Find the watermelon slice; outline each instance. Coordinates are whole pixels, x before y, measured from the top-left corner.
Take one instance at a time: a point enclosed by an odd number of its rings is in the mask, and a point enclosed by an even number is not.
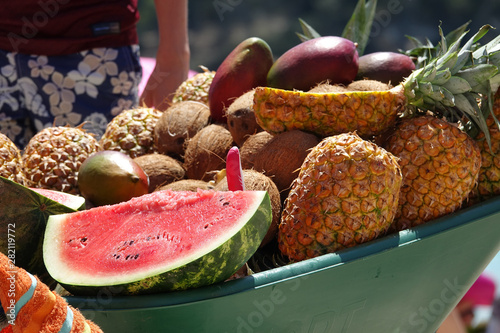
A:
[[[81,210],[85,209],[85,198],[67,193],[48,189],[34,188],[30,188],[31,190],[36,192],[40,194],[45,197],[50,199],[74,210]]]
[[[83,209],[85,205],[85,198],[66,193],[51,190],[31,189],[0,176],[0,235],[0,251],[9,257],[15,265],[23,268],[33,274],[37,274],[42,281],[49,285],[53,282],[45,271],[42,254],[42,244],[46,223],[50,215],[74,212],[79,209]]]
[[[49,217],[43,247],[45,264],[51,276],[69,291],[76,295],[94,295],[104,291],[114,294],[141,294],[193,288],[224,281],[244,265],[258,248],[271,223],[271,204],[266,191],[232,191],[222,192],[214,191],[182,192],[166,190],[151,193],[114,205],[96,207],[85,211]]]

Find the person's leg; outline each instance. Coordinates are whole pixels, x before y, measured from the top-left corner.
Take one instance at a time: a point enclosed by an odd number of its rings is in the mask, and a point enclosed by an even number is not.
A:
[[[104,133],[107,124],[112,118],[125,109],[136,106],[138,101],[137,88],[141,78],[141,70],[139,59],[138,48],[134,47],[102,48],[89,50],[66,56],[41,56],[33,55],[25,56],[22,71],[23,78],[19,80],[20,89],[25,97],[27,108],[30,112],[33,123],[37,131],[50,126],[79,126],[83,124],[83,128],[99,137]]]
[[[18,66],[18,56],[17,54],[0,50],[0,132],[4,134],[20,148],[22,149],[26,144],[33,132],[29,118],[29,115],[26,110],[24,104],[24,98],[20,92],[18,80],[19,79]]]
[[[111,48],[104,51],[102,49],[92,50],[93,54],[90,61],[92,67],[98,66],[95,71],[102,74],[105,78],[104,82],[98,87],[99,91],[97,99],[86,99],[88,102],[84,120],[84,128],[100,137],[104,133],[106,126],[113,118],[124,110],[137,107],[139,99],[138,94],[138,88],[142,75],[142,69],[140,63],[139,50],[138,46],[133,46],[119,48],[115,59],[113,60],[114,52],[110,52]],[[116,71],[113,64],[116,64]],[[90,55],[86,55],[87,60]],[[99,59],[100,63],[96,63]]]

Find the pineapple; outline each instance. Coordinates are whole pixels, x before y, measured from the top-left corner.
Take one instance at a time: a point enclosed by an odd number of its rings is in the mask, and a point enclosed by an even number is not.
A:
[[[278,234],[279,247],[282,253],[292,260],[298,261],[349,247],[372,240],[385,234],[393,221],[396,211],[402,179],[400,167],[392,154],[371,142],[362,139],[354,133],[346,133],[325,138],[308,154],[301,167],[298,176],[294,181],[290,192],[285,202]]]
[[[460,120],[463,128],[485,131],[486,125],[485,117],[491,110],[488,103],[483,103],[491,93],[491,83],[498,70],[498,60],[493,51],[500,43],[498,37],[481,49],[471,50],[487,28],[483,28],[460,49],[459,45],[464,33],[448,49],[443,42],[440,56],[430,60],[429,64],[416,70],[398,86],[385,91],[357,91],[322,93],[291,91],[259,87],[254,94],[254,109],[260,124],[267,132],[276,133],[296,129],[312,132],[325,138],[307,157],[286,201],[278,236],[280,250],[293,260],[301,260],[355,245],[375,238],[388,231],[399,230],[420,224],[458,209],[471,192],[477,180],[481,162],[479,148],[471,137],[451,122]],[[394,128],[386,150],[362,140],[354,149],[340,139],[349,131],[357,131],[360,136],[372,138]],[[433,116],[421,115],[422,110],[430,110]],[[385,156],[375,159],[383,162],[371,163],[372,156]]]
[[[403,183],[400,194],[398,210],[392,230],[398,231],[409,228],[456,211],[467,198],[476,184],[481,164],[481,159],[479,147],[473,139],[455,125],[430,115],[422,115],[401,120],[389,137],[385,148],[397,157],[402,170],[403,178]]]
[[[98,150],[98,143],[92,134],[86,132],[79,127],[68,127],[58,126],[43,129],[30,139],[22,155],[22,160],[26,178],[26,186],[56,190],[73,194],[79,194],[77,183],[78,171],[81,165],[86,158]]]
[[[209,71],[205,66],[200,66],[203,72],[195,74],[194,76],[186,80],[179,86],[175,92],[172,100],[174,103],[182,101],[191,100],[201,102],[208,105],[208,92],[214,76],[215,76],[215,71]]]
[[[397,217],[393,226],[395,230],[401,230],[421,224],[441,216],[454,212],[473,197],[482,163],[479,147],[472,138],[479,131],[485,145],[494,144],[493,132],[489,131],[486,118],[492,111],[492,88],[498,77],[498,68],[500,61],[497,51],[500,39],[496,38],[491,42],[479,48],[476,43],[490,27],[485,26],[458,51],[458,44],[463,37],[466,25],[444,37],[440,29],[441,41],[439,46],[418,47],[408,52],[419,56],[419,69],[411,75],[418,76],[420,71],[433,84],[423,83],[416,79],[418,89],[414,89],[410,97],[414,106],[424,109],[431,109],[433,117],[428,115],[422,116],[422,112],[408,112],[392,133],[386,148],[398,157],[403,171],[403,183]],[[441,92],[445,98],[432,107],[433,96],[425,92]],[[429,61],[431,66],[425,65],[422,59]],[[443,85],[440,89],[436,82]],[[448,44],[452,45],[447,49]]]
[[[4,177],[21,184],[24,185],[25,181],[25,178],[22,166],[21,154],[19,150],[15,144],[4,134],[0,133],[0,176]]]
[[[485,59],[498,61],[500,57],[489,57],[500,43],[500,38],[495,39],[480,49],[476,50],[472,56],[472,47],[484,34],[488,27],[483,27],[460,49],[460,42],[465,33],[454,43],[448,49],[444,48],[442,54],[430,61],[427,65],[416,70],[400,84],[388,90],[382,91],[356,91],[321,93],[294,91],[263,87],[256,88],[254,96],[254,109],[258,124],[265,130],[274,134],[285,131],[295,129],[311,132],[323,137],[351,131],[356,131],[361,137],[369,138],[380,134],[393,125],[399,116],[414,112],[416,108],[434,111],[451,118],[467,117],[471,123],[485,131],[485,123],[481,116],[477,101],[485,91],[484,83],[489,81],[498,71],[497,64],[483,63]]]
[[[275,134],[296,129],[316,134],[322,137],[355,131],[361,136],[367,138],[381,133],[395,122],[398,115],[405,108],[405,99],[402,87],[398,86],[388,91],[355,91],[324,93],[293,91],[267,87],[256,87],[254,97],[254,110],[258,124],[269,133]]]
[[[156,152],[157,150],[154,140],[154,129],[162,112],[153,108],[140,107],[126,110],[118,115],[108,124],[105,132],[99,142],[102,150],[110,150],[119,151],[128,155],[132,158],[135,158],[147,154]]]
[[[495,120],[493,116],[495,116],[496,120],[500,119],[500,87],[494,97],[493,114],[487,118],[487,122],[491,144],[491,149],[483,133],[481,133],[475,138],[478,143],[481,150],[481,168],[479,174],[478,186],[474,190],[473,195],[473,201],[485,199],[496,195],[500,195],[500,130],[499,125]]]

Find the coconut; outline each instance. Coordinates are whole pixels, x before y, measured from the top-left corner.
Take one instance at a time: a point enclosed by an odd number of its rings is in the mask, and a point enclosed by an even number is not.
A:
[[[358,80],[354,81],[347,86],[347,90],[350,91],[382,91],[389,90],[393,87],[391,85],[386,83],[374,80],[364,79],[362,80]]]
[[[164,190],[168,189],[174,191],[190,191],[195,192],[199,189],[204,190],[209,190],[213,189],[213,185],[207,182],[201,180],[189,179],[183,179],[159,187],[154,191]]]
[[[240,148],[240,152],[241,164],[243,169],[250,169],[253,167],[255,155],[265,146],[265,144],[273,138],[273,135],[267,132],[263,131],[250,136],[244,143]]]
[[[135,162],[142,168],[149,178],[149,192],[153,192],[158,187],[184,178],[185,172],[180,162],[172,157],[163,154],[154,153],[143,155],[134,159]]]
[[[154,138],[158,153],[173,156],[183,156],[185,148],[185,143],[188,139],[193,137],[197,132],[209,124],[210,115],[210,111],[207,105],[196,101],[187,100],[175,103],[165,110],[158,120],[154,130]]]
[[[273,216],[271,225],[260,246],[263,247],[276,237],[281,216],[281,209],[282,207],[280,193],[275,183],[268,177],[262,173],[252,169],[243,169],[242,173],[245,189],[251,191],[267,191],[270,198]],[[214,189],[218,191],[228,191],[227,177],[223,177],[220,181],[215,184]]]
[[[188,179],[198,179],[206,181],[211,180],[218,171],[225,168],[225,160],[228,152],[234,145],[233,139],[229,131],[225,126],[218,124],[211,124],[202,129],[192,138],[187,143],[184,158],[184,167]]]
[[[280,133],[276,135],[263,146],[254,156],[254,169],[263,173],[272,179],[278,188],[283,198],[285,198],[293,181],[298,175],[299,170],[310,149],[317,145],[321,140],[313,134],[304,132],[299,130],[294,130]]]
[[[309,92],[316,93],[328,93],[345,92],[349,90],[344,86],[339,84],[333,84],[326,82],[322,82],[324,83],[320,83],[309,90]]]
[[[226,110],[227,125],[235,143],[240,147],[249,136],[254,134],[263,130],[256,120],[253,106],[254,88],[234,100]]]

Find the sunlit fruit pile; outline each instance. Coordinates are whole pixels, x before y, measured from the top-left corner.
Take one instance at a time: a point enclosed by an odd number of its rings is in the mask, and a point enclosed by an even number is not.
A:
[[[355,42],[341,36],[318,36],[305,40],[275,59],[266,41],[256,37],[245,39],[229,54],[215,71],[206,69],[185,81],[163,109],[142,106],[123,111],[112,120],[102,138],[96,138],[80,128],[50,127],[34,136],[22,153],[6,136],[0,134],[0,175],[26,187],[54,190],[85,197],[88,212],[101,212],[106,218],[100,224],[112,223],[111,212],[125,211],[121,218],[126,220],[133,204],[136,216],[152,214],[160,197],[169,193],[186,205],[185,193],[233,192],[228,185],[227,156],[232,148],[238,147],[245,191],[268,192],[269,223],[260,224],[260,236],[250,241],[255,247],[247,250],[243,270],[227,272],[221,278],[234,278],[264,269],[252,255],[261,251],[276,257],[275,266],[284,265],[344,249],[429,222],[500,194],[500,96],[498,67],[500,63],[499,38],[480,46],[479,38],[488,30],[487,25],[470,38],[464,30],[452,40],[427,48],[424,62],[420,47],[403,53],[381,52],[361,55]],[[127,250],[143,239],[132,236],[122,241]],[[89,240],[85,237],[71,239],[84,248]],[[143,252],[128,253],[127,259],[139,260]],[[135,286],[124,281],[128,293],[134,294]],[[161,234],[172,243],[178,240],[173,236]],[[117,249],[114,260],[124,259]],[[70,223],[62,219],[57,223]]]

